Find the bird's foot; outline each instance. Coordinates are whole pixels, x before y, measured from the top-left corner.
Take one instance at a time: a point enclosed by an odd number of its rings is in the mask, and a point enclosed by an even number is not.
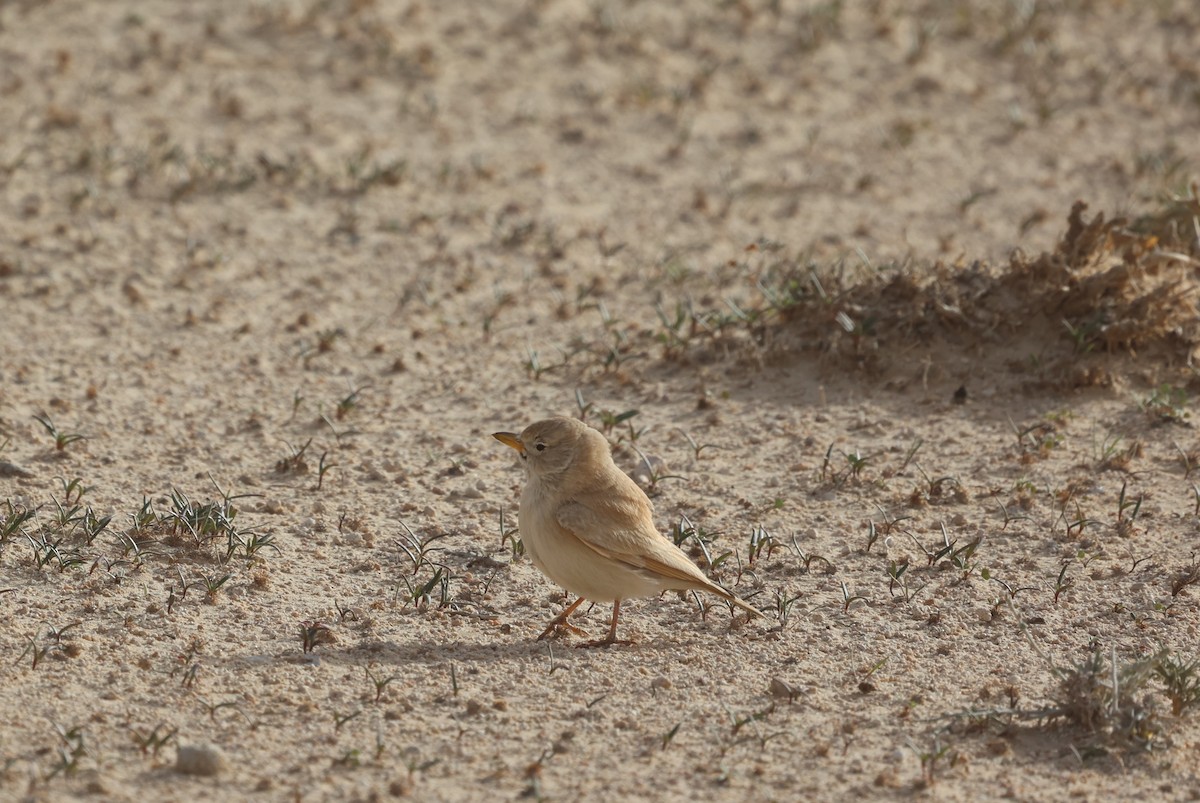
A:
[[[584,601],[584,597],[578,597],[575,601],[552,619],[537,640],[544,640],[553,634],[560,635],[563,631],[577,635],[586,636],[587,632],[570,624],[567,619]]]

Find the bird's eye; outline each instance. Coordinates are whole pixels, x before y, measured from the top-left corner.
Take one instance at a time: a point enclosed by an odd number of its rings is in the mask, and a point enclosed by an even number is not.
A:
[[[546,445],[543,443],[538,442],[535,447],[538,452],[545,451]]]

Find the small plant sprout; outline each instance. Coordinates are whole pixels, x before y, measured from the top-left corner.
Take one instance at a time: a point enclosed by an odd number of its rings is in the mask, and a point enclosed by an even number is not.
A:
[[[1067,538],[1081,534],[1088,525],[1099,525],[1099,522],[1086,516],[1078,502],[1074,501],[1074,490],[1072,490],[1063,497],[1058,520],[1064,523]],[[1073,518],[1068,518],[1067,507],[1074,502],[1075,514]]]
[[[1023,514],[1012,515],[1007,506],[1002,503],[999,503],[999,507],[1003,518],[1002,531],[1006,529],[1011,522],[1023,520],[1029,520],[1032,518]]]
[[[179,732],[177,728],[168,729],[165,723],[159,723],[150,732],[145,732],[139,728],[131,727],[130,732],[134,742],[138,747],[143,756],[150,755],[157,759],[159,751]]]
[[[335,416],[338,421],[342,420],[350,414],[357,407],[358,401],[363,391],[370,386],[361,386],[363,387],[354,388],[344,397],[338,402],[335,412]]]
[[[175,665],[169,674],[173,679],[180,670],[183,670],[181,685],[190,689],[194,684],[201,666],[200,653],[203,645],[199,640],[194,638],[183,651],[177,655]]]
[[[359,716],[363,713],[363,709],[359,708],[347,714],[343,714],[335,711],[332,715],[335,728],[335,733],[340,731],[341,727]]]
[[[941,499],[947,492],[948,487],[956,488],[961,490],[961,483],[956,477],[950,476],[942,476],[934,478],[930,477],[918,463],[916,467],[926,484],[925,494],[927,499],[932,500]]]
[[[574,393],[578,411],[578,418],[582,421],[586,421],[588,415],[594,407],[594,402],[585,402],[582,391],[577,388]]]
[[[1060,596],[1074,585],[1074,579],[1066,575],[1067,571],[1072,561],[1068,560],[1063,562],[1060,570],[1053,586],[1053,602],[1057,606]]]
[[[756,525],[751,529],[748,554],[748,563],[753,566],[765,550],[767,560],[771,557],[773,552],[779,545],[776,539],[761,525]]]
[[[902,522],[911,519],[911,516],[894,516],[887,510],[876,503],[876,508],[880,513],[882,517],[882,521],[877,526],[879,529],[879,534],[885,537],[889,536],[894,532],[899,530],[898,525]]]
[[[658,484],[662,481],[670,479],[677,480],[685,480],[683,476],[664,473],[664,468],[661,460],[651,460],[639,449],[631,444],[631,448],[636,452],[641,459],[645,472],[646,493],[651,496],[655,496],[658,492]]]
[[[1171,581],[1171,593],[1173,597],[1178,597],[1187,588],[1200,582],[1200,565],[1196,552],[1191,553],[1191,560],[1190,564],[1178,570],[1172,576]]]
[[[682,721],[675,724],[668,732],[663,735],[661,742],[661,750],[665,750],[679,731],[683,723]]]
[[[924,440],[918,437],[909,447],[901,464],[896,471],[897,475],[903,473],[907,467],[914,459],[924,444]]]
[[[83,622],[77,621],[59,628],[50,627],[47,633],[47,637],[52,640],[56,647],[61,647],[64,634],[68,631],[81,625]]]
[[[1159,422],[1182,424],[1190,414],[1186,407],[1188,399],[1186,390],[1167,384],[1162,384],[1153,391],[1141,404],[1142,409]]]
[[[306,654],[314,651],[318,645],[336,643],[337,639],[332,629],[319,620],[301,622],[300,629],[303,650]]]
[[[61,432],[49,417],[45,413],[33,416],[47,431],[54,440],[55,448],[56,452],[63,452],[69,444],[82,440],[85,440],[87,436],[81,434]]]
[[[46,641],[40,644],[33,637],[27,637],[27,647],[18,657],[14,663],[20,663],[28,655],[32,657],[32,669],[36,669],[41,660],[52,652],[74,656],[78,654],[78,649],[75,645],[63,644],[63,636],[69,630],[79,626],[82,622],[75,622],[60,628],[51,627],[46,634]]]
[[[220,574],[220,572],[213,572],[215,573],[202,575],[203,584],[206,592],[206,599],[210,604],[214,603],[220,591],[232,576],[231,574]]]
[[[692,541],[701,553],[708,567],[713,568],[727,558],[730,553],[726,553],[715,561],[709,547],[716,535],[694,525],[686,515],[681,515],[679,521],[671,527],[670,536],[675,545],[682,547],[688,541]]]
[[[1179,455],[1181,466],[1184,472],[1184,480],[1189,479],[1191,474],[1200,458],[1200,450],[1194,450],[1190,452],[1184,450],[1178,443],[1173,441],[1172,444]]]
[[[1156,663],[1155,672],[1165,686],[1165,692],[1172,705],[1172,714],[1178,718],[1184,710],[1200,704],[1200,658],[1195,658],[1189,661],[1184,660],[1164,651]]]
[[[379,703],[387,686],[400,676],[395,674],[382,678],[376,676],[372,671],[370,667],[365,667],[366,677],[371,683],[374,689],[374,695],[373,702]]]
[[[889,658],[885,656],[864,670],[861,670],[863,675],[863,682],[868,682],[872,677],[889,663]]]
[[[293,394],[290,415],[286,423],[290,423],[294,420],[305,400],[298,389]]]
[[[906,573],[910,563],[906,560],[897,561],[891,560],[887,572],[889,579],[889,592],[894,598],[897,586],[901,591],[904,602],[909,603],[926,584],[914,589],[909,587]]]
[[[868,456],[864,456],[856,449],[853,454],[847,452],[845,455],[849,468],[849,476],[857,480],[872,458]]]
[[[197,697],[198,701],[209,715],[211,721],[215,722],[217,712],[225,708],[231,708],[246,716],[240,709],[241,701],[236,699],[217,703],[211,703],[204,699]]]
[[[845,581],[841,581],[840,585],[843,598],[842,610],[844,614],[849,612],[850,606],[856,601],[866,602],[867,598],[862,595],[852,595]]]
[[[24,525],[35,516],[37,510],[27,508],[21,505],[15,505],[9,500],[4,500],[4,510],[0,510],[0,546],[2,546],[19,534],[23,534],[30,538],[24,529]]]
[[[767,707],[744,715],[739,715],[725,707],[731,723],[730,734],[736,738],[745,727],[749,726],[753,734],[751,738],[757,743],[760,749],[765,749],[767,743],[781,733],[764,734],[759,724],[765,722],[776,710],[776,705],[773,700]]]
[[[333,462],[327,462],[328,451],[323,451],[319,459],[317,475],[317,482],[315,488],[318,492],[322,487],[325,474],[330,470],[338,466],[338,464]]]
[[[82,505],[78,503],[78,496],[73,502],[68,494],[65,504],[52,496],[52,501],[55,505],[54,522],[60,530],[71,530],[82,518]]]
[[[412,565],[412,574],[416,575],[423,566],[431,563],[429,556],[435,552],[441,551],[441,547],[433,547],[432,544],[439,540],[449,536],[448,532],[439,533],[422,538],[417,536],[402,519],[400,523],[404,530],[400,538],[396,540],[396,544],[405,553]],[[503,533],[503,521],[501,525]]]
[[[1095,327],[1091,325],[1086,325],[1074,326],[1068,319],[1063,319],[1062,323],[1074,343],[1074,350],[1076,354],[1085,354],[1091,351],[1094,344],[1094,338],[1096,334]]]
[[[950,563],[961,573],[960,580],[965,581],[975,571],[976,567],[972,560],[978,548],[982,542],[982,537],[977,537],[963,547],[952,550],[949,556]]]
[[[553,643],[547,643],[548,653],[548,662],[549,666],[548,671],[548,675],[552,676],[557,670],[564,668],[563,665],[557,663],[555,659],[553,647]]]
[[[81,525],[86,544],[90,547],[99,534],[107,528],[111,521],[111,515],[98,518],[92,509],[89,505],[84,511],[83,518]]]
[[[337,327],[319,331],[316,335],[317,339],[316,349],[318,353],[327,353],[333,350],[336,341],[346,336],[346,332],[342,327]]]
[[[56,761],[47,777],[52,778],[59,774],[68,775],[73,775],[78,768],[79,759],[88,755],[85,744],[82,726],[76,726],[68,729],[56,723],[52,723],[60,742],[56,749]]]
[[[1099,468],[1116,467],[1116,461],[1121,453],[1119,447],[1123,437],[1119,434],[1111,433],[1103,436],[1099,444],[1097,444],[1093,433],[1093,460]]]
[[[613,429],[621,424],[629,422],[633,418],[639,415],[640,410],[634,409],[618,413],[605,409],[599,411],[599,416],[602,429],[606,435],[611,435]]]
[[[684,437],[692,451],[693,459],[699,461],[703,450],[708,449],[719,449],[720,447],[710,444],[700,444],[686,431],[680,429],[679,431]]]
[[[920,761],[922,777],[921,782],[927,788],[931,788],[936,783],[936,773],[938,762],[950,751],[950,745],[942,745],[939,737],[935,739],[932,746],[924,750],[910,746],[917,755]]]
[[[26,533],[25,536],[33,551],[34,562],[39,570],[43,570],[55,562],[60,571],[87,562],[77,551],[64,548],[60,548],[65,539],[61,538],[51,541],[45,533],[41,533],[37,539]]]
[[[781,587],[774,594],[773,600],[776,614],[779,624],[779,628],[781,631],[785,629],[790,618],[793,605],[801,598],[802,594],[791,595],[785,587]]]
[[[411,782],[417,772],[424,772],[441,762],[439,758],[435,758],[422,760],[420,756],[420,749],[414,746],[406,748],[402,753],[404,765],[408,774],[408,780]]]
[[[310,438],[298,448],[287,442],[289,454],[275,463],[275,471],[280,474],[303,474],[308,472],[309,468],[304,455],[314,439]]]
[[[519,557],[524,554],[524,545],[520,538],[519,529],[515,526],[506,526],[505,515],[502,507],[499,514],[500,545],[502,549],[508,545],[510,552],[510,562],[516,562]]]
[[[951,541],[943,521],[939,525],[943,538],[943,542],[941,546],[931,550],[923,546],[911,533],[907,533],[913,541],[924,553],[927,559],[927,566],[932,567],[940,560],[954,551],[957,540]]]
[[[333,605],[338,617],[338,624],[344,623],[348,620],[356,620],[358,616],[354,609],[348,606],[342,606],[335,598]]]
[[[832,569],[832,564],[823,556],[807,553],[798,543],[794,532],[791,539],[791,546],[792,550],[800,560],[806,571],[811,571],[811,564],[815,561],[822,561],[827,569]]]
[[[341,449],[343,439],[359,434],[357,430],[351,429],[343,431],[339,431],[329,416],[322,412],[318,417],[320,421],[326,424],[334,438],[337,447]]]
[[[247,559],[253,559],[257,557],[259,552],[265,549],[272,549],[277,555],[282,554],[280,549],[275,543],[274,535],[268,534],[249,533],[242,543],[244,555]]]
[[[1010,600],[1014,600],[1017,594],[1023,591],[1032,591],[1037,590],[1032,586],[1014,587],[1007,582],[995,576],[991,576],[989,571],[987,579],[997,583],[1003,588],[1008,595]]]
[[[1127,481],[1123,481],[1118,502],[1116,530],[1120,535],[1127,537],[1134,533],[1134,524],[1141,507],[1145,495],[1140,493],[1136,499],[1127,499]]]
[[[542,374],[552,370],[553,366],[544,366],[541,361],[539,356],[539,352],[531,348],[527,348],[527,356],[524,365],[526,371],[529,377],[535,381],[539,380]]]
[[[832,483],[836,480],[836,476],[832,466],[832,455],[835,444],[831,443],[825,452],[821,468],[819,472],[819,479],[822,484]]]
[[[425,583],[413,583],[407,575],[400,578],[407,591],[407,600],[422,610],[434,601],[434,592],[437,591],[438,608],[442,609],[448,607],[451,601],[449,589],[451,576],[445,566],[435,564],[434,574]]]

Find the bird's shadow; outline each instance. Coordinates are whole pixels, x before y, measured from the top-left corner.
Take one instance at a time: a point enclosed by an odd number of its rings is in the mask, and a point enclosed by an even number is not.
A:
[[[338,649],[321,648],[320,660],[338,664],[358,665],[368,661],[397,665],[415,664],[437,665],[452,662],[461,664],[558,660],[569,661],[569,657],[633,654],[644,654],[649,651],[658,652],[670,646],[658,641],[650,640],[594,648],[580,647],[584,640],[550,639],[539,641],[529,638],[480,643],[473,641],[451,640],[439,642],[380,640]]]

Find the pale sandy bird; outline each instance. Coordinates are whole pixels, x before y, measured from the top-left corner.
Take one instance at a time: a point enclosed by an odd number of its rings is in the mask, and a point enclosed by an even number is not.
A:
[[[707,578],[685,553],[659,532],[653,523],[651,502],[641,488],[614,464],[608,440],[599,432],[576,419],[556,417],[534,423],[519,434],[496,432],[493,437],[518,451],[526,469],[527,481],[521,496],[519,514],[520,539],[533,563],[550,579],[579,597],[552,621],[538,639],[547,638],[558,626],[579,633],[566,619],[585,600],[614,603],[608,638],[580,646],[605,646],[615,643],[620,603],[625,598],[653,596],[665,590],[701,590],[713,593],[757,616],[760,612]]]

